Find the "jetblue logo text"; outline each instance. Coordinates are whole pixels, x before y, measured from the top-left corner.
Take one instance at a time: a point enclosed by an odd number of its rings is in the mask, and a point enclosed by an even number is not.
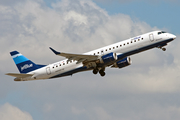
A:
[[[30,65],[26,64],[22,67],[21,66],[21,71],[25,70],[23,69],[27,69],[34,66],[32,65],[34,64],[28,64]]]

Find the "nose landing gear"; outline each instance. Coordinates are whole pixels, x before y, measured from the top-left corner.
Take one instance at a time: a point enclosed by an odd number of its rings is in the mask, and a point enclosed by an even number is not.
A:
[[[160,48],[164,51],[166,51],[166,48]]]
[[[164,47],[159,46],[156,48],[163,49],[161,50],[166,51],[166,48]]]
[[[164,46],[168,45],[166,44],[161,45],[157,46],[157,48],[162,49],[164,51],[166,51],[166,48]]]
[[[93,72],[93,74],[97,74],[98,73],[98,69],[94,69]]]

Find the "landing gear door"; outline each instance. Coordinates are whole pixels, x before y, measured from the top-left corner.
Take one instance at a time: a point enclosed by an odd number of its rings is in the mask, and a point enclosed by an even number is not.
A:
[[[47,75],[50,75],[51,74],[50,67],[46,68]]]
[[[155,35],[151,34],[149,36],[150,41],[153,42],[154,40],[154,36]]]

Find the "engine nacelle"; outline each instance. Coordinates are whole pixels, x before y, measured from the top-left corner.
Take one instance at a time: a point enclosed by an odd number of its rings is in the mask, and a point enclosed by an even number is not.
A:
[[[106,64],[110,64],[118,59],[116,53],[112,53],[114,52],[107,54],[102,56],[100,60],[100,63]]]
[[[114,63],[112,67],[119,68],[121,68],[131,65],[132,62],[130,57],[127,57],[123,59],[115,63]]]

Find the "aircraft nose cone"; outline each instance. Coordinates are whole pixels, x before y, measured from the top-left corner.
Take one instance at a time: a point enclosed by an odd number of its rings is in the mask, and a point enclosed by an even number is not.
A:
[[[176,39],[176,36],[172,34],[170,34],[170,38],[174,39],[172,40]]]

